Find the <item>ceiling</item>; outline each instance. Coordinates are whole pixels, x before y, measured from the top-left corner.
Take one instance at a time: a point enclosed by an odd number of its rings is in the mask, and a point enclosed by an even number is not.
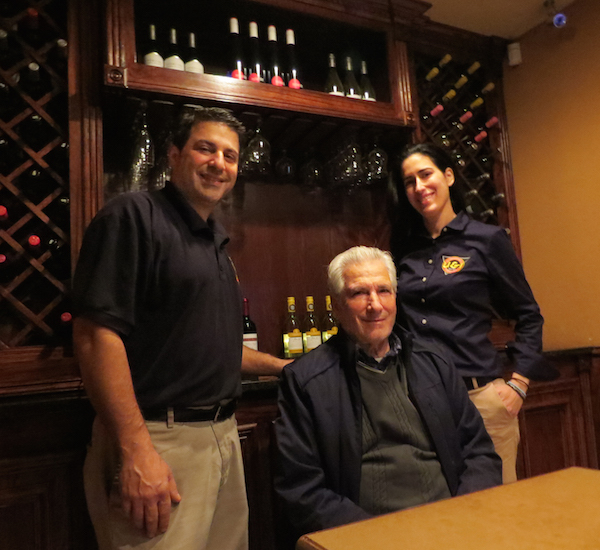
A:
[[[549,21],[548,11],[544,6],[544,0],[426,0],[433,6],[424,14],[434,21],[485,35],[493,35],[512,40],[519,38],[528,31],[542,23]],[[576,0],[555,0],[555,6],[558,12]]]

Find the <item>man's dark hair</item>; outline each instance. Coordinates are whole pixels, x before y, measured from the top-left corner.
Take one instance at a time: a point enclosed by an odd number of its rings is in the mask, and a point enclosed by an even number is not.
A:
[[[237,133],[240,141],[240,149],[242,148],[243,140],[246,130],[242,123],[228,110],[214,107],[208,108],[192,105],[184,105],[181,110],[174,125],[171,138],[171,143],[176,146],[179,150],[183,149],[189,138],[193,127],[197,124],[203,122],[215,122],[224,124]]]

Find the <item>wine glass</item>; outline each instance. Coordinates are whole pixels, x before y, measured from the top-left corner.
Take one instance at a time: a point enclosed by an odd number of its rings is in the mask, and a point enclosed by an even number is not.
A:
[[[249,142],[242,154],[239,168],[240,174],[245,177],[255,176],[256,177],[265,177],[270,173],[271,163],[271,147],[267,139],[262,135],[259,121],[253,137]]]
[[[387,166],[388,162],[388,158],[387,154],[383,149],[379,147],[376,140],[374,144],[374,148],[367,154],[365,164],[365,180],[367,184],[375,183],[388,177],[388,170]]]
[[[148,129],[147,106],[147,102],[142,102],[137,113],[133,127],[134,141],[133,152],[129,170],[129,191],[142,191],[148,189],[150,171],[154,165],[155,159],[154,145]]]
[[[277,177],[278,182],[283,183],[291,183],[294,181],[296,174],[296,164],[294,160],[286,154],[287,152],[284,148],[281,153],[281,156],[275,165],[275,173]]]

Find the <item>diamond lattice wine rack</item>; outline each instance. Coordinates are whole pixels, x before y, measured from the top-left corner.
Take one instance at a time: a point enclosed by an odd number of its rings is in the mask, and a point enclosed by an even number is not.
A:
[[[37,345],[55,346],[68,344],[70,332],[70,316],[68,298],[70,282],[68,121],[66,16],[67,0],[43,0],[36,2],[21,0],[0,0],[0,349]]]
[[[454,159],[457,184],[463,198],[465,207],[470,216],[481,221],[496,224],[500,223],[498,208],[505,205],[503,185],[498,176],[502,157],[500,146],[500,118],[495,110],[498,103],[496,82],[484,65],[475,60],[466,62],[454,60],[450,54],[439,57],[417,55],[415,59],[422,141],[432,141],[443,147]]]

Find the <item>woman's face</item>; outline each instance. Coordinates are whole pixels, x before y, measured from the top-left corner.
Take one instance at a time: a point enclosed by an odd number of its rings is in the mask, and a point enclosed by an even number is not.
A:
[[[408,199],[413,208],[427,220],[434,220],[442,216],[455,215],[450,199],[450,188],[455,182],[453,169],[448,168],[443,172],[438,168],[430,157],[419,153],[415,153],[405,159],[402,164],[402,168],[405,191]]]

